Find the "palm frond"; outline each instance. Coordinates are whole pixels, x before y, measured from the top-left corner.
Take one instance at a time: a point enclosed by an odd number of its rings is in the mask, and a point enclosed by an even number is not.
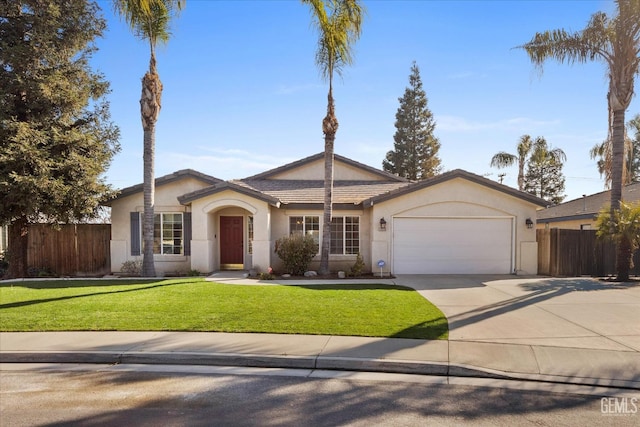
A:
[[[518,157],[512,154],[503,151],[494,155],[491,160],[491,167],[502,168],[511,166],[517,162]]]

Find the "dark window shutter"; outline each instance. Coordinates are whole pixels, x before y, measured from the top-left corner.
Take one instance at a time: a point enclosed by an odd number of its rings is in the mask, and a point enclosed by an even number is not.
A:
[[[131,256],[137,256],[141,255],[140,226],[140,214],[137,212],[130,212],[131,241]]]
[[[190,256],[191,254],[192,227],[192,212],[184,212],[183,217],[184,225],[183,223],[184,235],[184,256]]]

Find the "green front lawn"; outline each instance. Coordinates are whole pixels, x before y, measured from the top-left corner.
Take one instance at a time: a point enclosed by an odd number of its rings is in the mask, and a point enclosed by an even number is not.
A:
[[[448,335],[448,323],[441,311],[410,288],[374,284],[364,285],[280,286],[246,286],[219,284],[199,278],[170,280],[99,281],[95,280],[0,283],[0,331],[140,330],[244,332],[339,335],[433,339],[446,339]]]

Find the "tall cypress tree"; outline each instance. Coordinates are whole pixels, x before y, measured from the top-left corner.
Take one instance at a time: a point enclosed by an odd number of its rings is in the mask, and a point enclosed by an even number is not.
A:
[[[382,166],[384,170],[412,180],[425,179],[441,173],[441,161],[437,155],[440,148],[440,141],[433,135],[436,125],[432,114],[427,105],[428,101],[422,83],[418,67],[414,60],[409,78],[409,85],[406,89],[403,97],[399,98],[400,105],[396,114],[394,141],[394,150],[388,152]]]
[[[9,249],[9,276],[20,277],[26,275],[27,234],[29,222],[44,221],[54,223],[67,222],[90,216],[95,213],[99,203],[110,195],[111,190],[102,177],[118,148],[118,128],[110,122],[108,103],[103,99],[110,87],[103,77],[90,69],[89,60],[95,49],[94,38],[101,36],[106,26],[97,3],[84,0],[68,0],[57,2],[46,0],[4,0],[0,5],[0,201],[0,224],[10,224]]]
[[[566,154],[560,149],[549,149],[548,145],[545,139],[541,137],[537,137],[533,145],[531,155],[527,162],[527,171],[525,177],[524,191],[535,195],[556,204],[560,204],[565,197],[563,193],[565,188],[565,178],[562,172],[563,162],[566,161]]]

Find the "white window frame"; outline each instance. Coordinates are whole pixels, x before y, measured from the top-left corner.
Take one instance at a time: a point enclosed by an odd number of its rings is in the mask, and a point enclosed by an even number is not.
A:
[[[361,216],[357,215],[340,215],[332,217],[332,221],[335,218],[342,218],[342,253],[331,253],[330,249],[330,256],[342,256],[340,255],[352,256],[356,255],[361,249]],[[307,215],[302,214],[298,215],[292,215],[288,216],[289,235],[292,235],[296,232],[300,232],[304,235],[312,235],[318,245],[318,254],[320,253],[323,231],[323,226],[320,215]],[[346,229],[347,223],[346,218],[357,218],[358,234],[358,250],[353,253],[346,253],[346,239],[347,233]],[[302,218],[302,230],[292,230],[291,225],[292,218]],[[317,219],[318,226],[318,230],[307,229],[308,225],[314,225],[313,222],[309,223],[307,221],[308,218],[312,218]],[[317,231],[317,238],[313,233]]]
[[[185,247],[184,212],[154,212],[154,256],[164,256],[168,257],[173,256],[185,256]],[[180,253],[178,254],[173,253],[169,254],[163,252],[163,215],[175,215],[177,214],[181,216],[182,234],[180,241]],[[160,234],[159,238],[160,246],[159,252],[155,252],[155,243],[156,239],[155,226],[155,218],[160,215]],[[144,253],[144,241],[143,236],[144,220],[144,216],[142,212],[140,212],[140,231],[141,253]],[[175,244],[170,246],[175,247]]]
[[[337,253],[331,252],[331,244],[330,247],[330,255],[356,255],[360,252],[361,244],[360,233],[361,235],[361,223],[360,216],[354,215],[343,215],[339,216],[333,216],[332,221],[339,218],[342,219],[342,229],[341,233],[342,237],[342,253]],[[354,231],[347,231],[347,218],[357,219],[357,232],[358,236],[357,241],[357,250],[354,252],[347,252],[347,237],[348,233],[352,233]],[[333,243],[333,233],[331,233],[331,240]]]
[[[253,249],[254,227],[254,218],[252,215],[248,215],[247,218],[247,253],[249,254],[253,254]]]

